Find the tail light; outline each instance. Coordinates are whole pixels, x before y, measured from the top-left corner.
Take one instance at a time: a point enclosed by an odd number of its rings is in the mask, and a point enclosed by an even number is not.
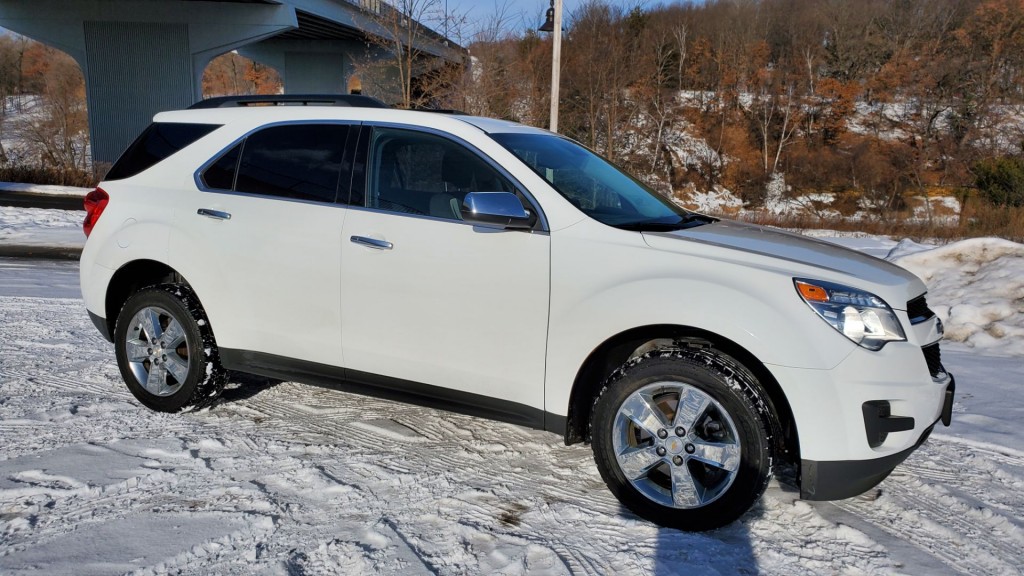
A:
[[[86,195],[84,201],[84,207],[86,211],[86,216],[83,225],[84,232],[87,237],[90,235],[95,225],[109,202],[109,195],[98,186],[96,189]]]

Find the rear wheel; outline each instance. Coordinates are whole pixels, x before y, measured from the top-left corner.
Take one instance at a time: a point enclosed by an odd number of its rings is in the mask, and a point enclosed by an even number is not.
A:
[[[129,298],[118,315],[115,330],[116,356],[121,373],[130,391],[141,403],[154,410],[165,412],[177,412],[187,408],[199,408],[215,400],[223,388],[224,375],[216,356],[216,347],[208,320],[193,293],[184,285],[163,285],[141,290]]]
[[[751,373],[726,356],[708,348],[657,351],[630,361],[612,375],[595,404],[592,425],[592,442],[596,463],[608,487],[624,505],[642,517],[662,525],[692,531],[708,530],[726,525],[744,514],[762,494],[770,477],[771,461],[766,420],[758,411],[760,389]]]

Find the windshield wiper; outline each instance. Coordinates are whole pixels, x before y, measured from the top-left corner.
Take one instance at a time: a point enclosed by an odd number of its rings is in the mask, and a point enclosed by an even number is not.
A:
[[[695,213],[689,213],[684,216],[680,217],[679,221],[672,223],[653,221],[645,221],[617,224],[614,226],[621,229],[634,231],[663,232],[673,231],[691,228],[714,222],[718,219]]]

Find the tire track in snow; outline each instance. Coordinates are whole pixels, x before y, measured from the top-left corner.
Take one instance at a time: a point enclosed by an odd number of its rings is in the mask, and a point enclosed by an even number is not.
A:
[[[1018,490],[990,491],[985,489],[997,485],[1019,486],[1019,479],[995,478],[1005,474],[1005,469],[985,470],[963,454],[959,454],[956,446],[933,446],[927,443],[881,485],[881,496],[875,501],[864,498],[854,498],[833,503],[841,509],[850,512],[939,559],[949,567],[966,574],[1012,574],[1021,572],[1020,550],[1024,549],[1024,534],[1014,514],[1024,506],[1024,498]],[[1001,498],[1000,502],[989,502],[992,495]],[[1011,455],[1003,460],[1016,463]]]
[[[931,485],[943,486],[967,498],[975,500],[980,506],[995,508],[1020,528],[1024,528],[1024,519],[1018,518],[1019,512],[1024,506],[1024,458],[1009,451],[1000,451],[998,447],[970,446],[944,438],[933,439],[921,448],[918,454],[904,462],[893,474],[894,479],[917,478]]]
[[[357,453],[373,461],[372,465],[350,463],[344,473],[359,476],[361,486],[374,493],[373,483],[381,483],[381,478],[391,478],[391,484],[417,484],[423,496],[410,495],[408,501],[429,501],[452,490],[453,485],[493,490],[496,473],[501,481],[501,491],[507,493],[528,492],[524,488],[537,485],[535,474],[512,472],[505,459],[524,457],[518,449],[509,457],[507,444],[528,444],[545,447],[532,438],[522,443],[518,437],[503,444],[496,441],[494,431],[476,439],[484,448],[478,452],[473,450],[474,442],[453,448],[448,432],[451,428],[462,430],[477,426],[481,421],[475,418],[381,401],[382,412],[346,409],[346,403],[340,402],[334,413],[301,408],[310,404],[324,405],[323,398],[314,398],[323,391],[310,392],[308,387],[293,382],[276,386],[272,394],[259,395],[246,401],[247,407],[270,418],[279,419],[288,427],[315,431],[338,444],[356,449]],[[394,452],[382,457],[380,440],[367,435],[363,429],[350,425],[347,421],[354,417],[373,420],[386,415],[397,421],[417,421],[417,430],[426,440],[421,442],[391,443]],[[484,534],[494,534],[501,515],[508,512],[497,497],[490,503],[473,502],[466,498],[458,498],[459,517],[463,527]],[[535,542],[538,547],[547,548],[575,573],[607,573],[608,565],[594,562],[595,555],[545,543],[543,535],[531,537],[520,528],[514,536]],[[555,483],[548,499],[571,501],[580,498],[579,489],[561,488],[566,483]],[[537,432],[508,426],[510,435],[527,437]],[[564,450],[583,453],[580,459],[589,459],[589,451],[577,447]],[[415,451],[419,456],[406,459],[402,452],[407,449]],[[487,455],[501,455],[502,461],[488,463]],[[449,479],[448,470],[458,470],[458,479]],[[621,534],[621,528],[608,527],[608,534]],[[344,393],[328,391],[340,399],[347,397]],[[488,423],[484,428],[503,427],[507,425]],[[278,395],[287,395],[288,401],[278,402]],[[558,441],[555,435],[544,435],[546,440]],[[363,397],[354,397],[361,406]],[[386,482],[377,489],[387,489]]]
[[[45,377],[41,377],[38,372],[30,373],[19,370],[11,370],[9,373],[13,380],[19,380],[30,385],[45,386],[73,393],[82,393],[102,396],[106,398],[115,398],[127,400],[133,400],[132,396],[123,383],[119,386],[109,380],[105,380],[101,382],[87,379],[76,379],[48,372]]]
[[[421,542],[431,538],[429,530],[423,531],[417,517],[434,511],[418,504],[452,498],[456,521],[467,539],[474,535],[534,543],[551,551],[572,573],[601,574],[630,571],[651,563],[650,556],[681,554],[675,550],[664,550],[658,530],[625,512],[600,481],[588,446],[563,447],[555,435],[451,413],[383,401],[285,382],[243,401],[246,412],[253,411],[274,422],[273,428],[290,430],[296,437],[332,442],[347,453],[345,470],[331,469],[340,476],[367,489],[376,502],[390,494],[390,505],[379,508]],[[363,429],[347,424],[350,419],[374,420],[384,417],[400,422],[413,422],[426,441],[384,443]],[[819,554],[864,554],[860,565],[878,567],[878,550],[858,551],[858,543],[841,539],[835,542],[821,540]],[[526,503],[518,526],[503,526],[500,519],[507,511],[509,500]],[[639,545],[624,527],[646,531],[649,544]],[[490,497],[475,501],[458,494],[473,489]],[[465,569],[479,568],[479,559],[464,558],[457,565]],[[419,546],[416,551],[430,563],[430,551]],[[683,550],[694,541],[687,535],[679,540]],[[741,554],[737,561],[755,566],[753,559]],[[556,526],[560,537],[552,541],[551,530]],[[778,521],[784,524],[794,521],[785,514]],[[727,556],[737,552],[719,545]],[[451,573],[452,565],[440,572]],[[338,400],[322,397],[335,394]],[[714,561],[697,556],[701,562]]]

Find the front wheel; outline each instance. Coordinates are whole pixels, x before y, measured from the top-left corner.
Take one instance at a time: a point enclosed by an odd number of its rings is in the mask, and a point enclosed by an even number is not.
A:
[[[771,461],[766,420],[758,411],[760,389],[751,373],[727,356],[710,349],[675,349],[655,352],[628,362],[611,376],[595,404],[592,423],[592,444],[597,465],[608,487],[625,506],[643,518],[661,525],[691,531],[709,530],[729,524],[748,510],[762,494],[770,477]]]
[[[181,285],[164,285],[144,289],[131,296],[119,312],[115,328],[115,352],[121,374],[132,394],[144,405],[154,410],[164,412],[176,412],[189,408],[199,408],[212,402],[223,389],[224,375],[216,356],[216,347],[208,321],[197,300],[188,287]]]

